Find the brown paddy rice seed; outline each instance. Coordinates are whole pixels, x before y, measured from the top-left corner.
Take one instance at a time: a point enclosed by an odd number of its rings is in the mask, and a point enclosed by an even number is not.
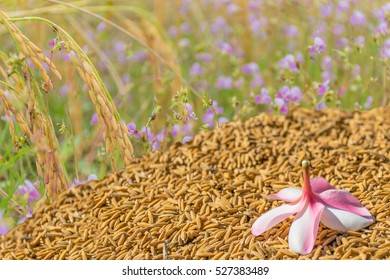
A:
[[[112,174],[101,181],[91,182],[68,190],[60,195],[49,205],[42,203],[31,218],[0,240],[0,259],[44,259],[247,259],[390,259],[388,236],[390,225],[388,209],[389,201],[390,158],[388,108],[379,108],[368,112],[352,112],[329,110],[313,112],[304,109],[294,110],[287,116],[271,116],[264,114],[244,122],[229,123],[216,130],[197,134],[191,143],[174,145],[165,152],[157,152],[134,160],[121,172]],[[299,187],[301,178],[300,163],[305,158],[311,161],[314,175],[325,177],[337,188],[347,190],[360,199],[377,221],[369,228],[354,232],[341,233],[321,226],[313,252],[305,256],[301,256],[289,250],[286,239],[291,225],[291,218],[257,237],[252,236],[250,228],[256,218],[284,202],[267,200],[268,195],[286,187]],[[375,138],[365,138],[376,126]],[[86,77],[92,84],[97,82],[89,73]],[[309,135],[301,135],[304,128]],[[348,143],[354,143],[354,148],[349,148]]]

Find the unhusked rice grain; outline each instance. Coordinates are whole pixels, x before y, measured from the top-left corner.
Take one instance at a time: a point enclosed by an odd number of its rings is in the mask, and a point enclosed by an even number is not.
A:
[[[35,211],[33,216],[4,236],[0,236],[0,259],[7,259],[358,259],[390,259],[390,107],[382,107],[367,112],[329,110],[315,112],[299,108],[287,116],[274,116],[263,114],[243,122],[226,123],[220,128],[196,135],[190,143],[184,144],[176,143],[165,152],[156,152],[133,160],[125,170],[68,190],[59,195],[50,205],[42,204]],[[286,187],[301,187],[301,162],[304,158],[312,164],[311,175],[324,177],[337,188],[347,190],[357,197],[372,214],[375,220],[372,225],[357,232],[342,233],[320,226],[315,246],[310,254],[302,256],[288,249],[288,233],[292,219],[287,219],[257,238],[252,235],[250,229],[256,218],[284,202],[268,200],[268,195]]]

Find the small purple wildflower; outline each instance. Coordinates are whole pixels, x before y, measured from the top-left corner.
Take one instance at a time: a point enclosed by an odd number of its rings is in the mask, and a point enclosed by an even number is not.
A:
[[[310,55],[314,55],[317,54],[322,53],[326,50],[326,46],[323,40],[319,37],[315,37],[314,40],[314,44],[311,46],[309,46],[309,53]]]
[[[224,76],[222,75],[220,76],[219,76],[216,83],[216,87],[219,89],[231,89],[233,86],[233,81],[232,77],[228,76]]]
[[[105,22],[101,22],[97,27],[97,31],[99,32],[103,32],[106,28],[106,23]]]
[[[327,3],[329,4],[322,5],[320,8],[320,13],[323,18],[328,18],[332,16],[333,12],[333,7],[332,3]]]
[[[184,22],[181,26],[182,27],[180,27],[184,34],[185,33],[190,33],[191,31],[191,27],[189,23],[188,22]]]
[[[293,25],[287,25],[285,28],[285,36],[288,38],[294,38],[298,37],[299,33],[297,26]]]
[[[224,110],[222,106],[218,106],[218,103],[215,99],[213,102],[213,107],[216,112],[218,115],[223,114]]]
[[[154,135],[151,131],[150,127],[144,126],[143,128],[142,126],[141,132],[140,130],[142,136],[145,136],[149,142],[153,141],[154,137]]]
[[[179,133],[180,128],[178,124],[175,124],[172,128],[170,134],[171,132],[171,137],[174,138],[176,138]]]
[[[287,54],[279,63],[279,67],[282,69],[288,69],[293,72],[298,73],[299,71],[299,64],[295,58],[292,54]]]
[[[356,10],[356,11],[353,12],[350,18],[350,22],[353,26],[360,27],[364,26],[366,23],[366,19],[365,15],[361,12]]]
[[[343,50],[349,51],[350,49],[349,44],[349,40],[347,38],[343,37],[336,39],[336,43],[337,47]]]
[[[322,63],[321,65],[323,72],[322,71],[322,76],[323,80],[331,80],[331,77],[333,77],[333,73],[332,71],[333,67],[332,63],[332,59],[330,56],[326,56],[322,59]]]
[[[131,78],[129,74],[127,73],[125,73],[121,75],[121,82],[125,85],[127,85],[131,83]]]
[[[224,122],[225,123],[229,121],[226,117],[220,117],[218,120],[218,121],[221,126]]]
[[[326,22],[321,20],[318,24],[316,29],[314,31],[312,35],[315,39],[315,37],[320,37],[325,32],[328,30],[328,26]]]
[[[320,111],[321,110],[328,108],[327,107],[325,103],[326,102],[321,102],[316,106],[316,110]]]
[[[234,14],[240,10],[239,6],[234,3],[229,3],[227,7],[227,12],[229,15],[233,15]]]
[[[82,180],[74,179],[72,187],[73,185],[74,187],[79,185],[84,184],[90,181],[97,180],[97,175],[95,174],[90,174],[87,178],[87,180]]]
[[[255,95],[255,103],[258,104],[271,104],[272,100],[272,99],[269,95],[268,90],[266,88],[262,88],[261,90],[261,94],[259,95]]]
[[[189,46],[190,46],[190,42],[189,39],[185,38],[184,38],[180,40],[178,45],[179,45],[180,48],[185,48]]]
[[[208,53],[199,53],[196,55],[196,59],[203,62],[210,62],[212,59],[212,55]]]
[[[199,62],[196,62],[191,66],[190,71],[190,75],[192,76],[196,76],[200,75],[204,73],[204,69],[203,68],[200,64]]]
[[[286,103],[283,99],[279,98],[275,98],[274,103],[280,112],[285,115],[288,113],[288,107]]]
[[[234,53],[232,46],[228,43],[226,42],[222,42],[219,47],[220,51],[224,54],[229,55],[233,55]]]
[[[390,39],[387,39],[383,44],[382,48],[380,50],[380,54],[382,58],[386,59],[390,58]]]
[[[290,92],[290,88],[287,86],[283,86],[281,90],[278,92],[277,93],[276,97],[282,99],[287,102],[288,102],[288,96]]]
[[[356,45],[359,47],[357,48],[363,48],[365,45],[365,37],[361,35],[355,38]]]
[[[187,143],[191,141],[193,137],[189,136],[185,136],[182,140],[183,145],[184,144]]]
[[[4,214],[1,210],[0,212],[0,235],[5,235],[11,228],[5,220],[4,218]]]
[[[214,111],[219,115],[221,115],[222,114],[224,110],[222,106],[218,106],[218,102],[214,100],[213,103],[213,109],[209,108],[206,111],[203,115],[202,117],[202,121],[207,124],[208,124],[209,127],[213,127],[213,123],[215,115]]]
[[[264,39],[268,36],[267,35],[265,31],[268,24],[268,21],[266,17],[259,17],[258,15],[252,14],[249,17],[249,25],[252,32],[254,36],[258,37],[256,38]]]
[[[364,106],[367,110],[371,108],[373,100],[373,98],[370,94],[370,96],[368,96],[367,100]]]
[[[94,113],[90,121],[90,125],[95,125],[98,121],[98,117],[97,113]]]
[[[379,19],[386,20],[386,15],[387,17],[390,13],[390,2],[387,3],[383,6],[381,8],[379,12],[378,10],[378,15],[377,15]]]
[[[69,61],[73,58],[71,57],[76,57],[76,55],[73,50],[72,51],[63,53],[61,53],[60,57],[61,57],[63,61]]]
[[[259,69],[259,66],[254,62],[249,62],[251,63],[244,64],[241,68],[241,70],[244,74],[249,75],[254,75],[252,74],[258,73]]]
[[[360,80],[361,78],[360,74],[361,70],[361,69],[360,65],[355,64],[352,70],[352,71],[354,79]]]
[[[200,80],[199,82],[198,80],[194,86],[197,91],[205,91],[209,88],[209,84],[207,80]]]
[[[59,91],[61,96],[67,96],[70,90],[69,84],[64,84],[60,89]]]
[[[171,26],[168,30],[168,34],[172,37],[176,37],[178,35],[178,31],[177,27],[173,26]]]
[[[52,49],[55,45],[55,40],[57,39],[53,39],[49,41],[48,44]]]
[[[295,86],[290,89],[288,86],[283,86],[283,88],[278,92],[276,97],[281,99],[287,103],[290,102],[298,102],[300,101],[302,97],[302,93],[299,87]]]
[[[19,224],[23,223],[26,219],[32,217],[33,213],[33,212],[30,206],[27,205],[26,207],[27,213],[25,215],[21,215],[19,218],[18,224]]]
[[[338,11],[341,12],[348,11],[349,9],[349,1],[341,0],[343,1],[339,1],[337,7]]]
[[[381,21],[377,28],[376,28],[375,32],[380,35],[385,35],[389,33],[388,24],[386,21]]]
[[[251,81],[250,86],[251,88],[255,88],[264,86],[265,83],[261,75],[259,74],[261,73],[256,73],[253,77]]]
[[[98,180],[98,179],[97,175],[92,173],[93,174],[90,174],[87,178],[87,182],[91,181]]]
[[[162,142],[163,142],[165,138],[166,132],[165,128],[164,128],[155,136],[155,140],[156,140],[161,143]]]
[[[141,133],[136,129],[136,124],[132,122],[127,125],[127,128],[130,135],[136,138],[140,138],[141,137]]]
[[[187,121],[192,120],[196,120],[198,119],[195,113],[192,108],[192,105],[189,103],[185,103],[185,104],[187,111],[187,115],[186,119]]]
[[[28,180],[25,180],[24,184],[20,185],[17,190],[16,189],[15,195],[20,196],[26,196],[27,198],[28,203],[34,202],[40,198],[40,194],[38,190],[36,188],[33,183]]]
[[[190,4],[190,0],[182,0],[181,3],[179,11],[181,15],[182,14],[183,15],[188,13],[189,8]]]
[[[115,52],[117,53],[124,52],[126,49],[126,43],[120,40],[115,40],[113,43]]]
[[[5,121],[6,122],[10,120],[14,123],[16,122],[16,119],[14,117],[12,112],[9,112],[9,115],[5,114],[6,115],[1,116],[1,120]],[[9,116],[10,114],[11,118]]]
[[[326,81],[318,86],[318,89],[317,94],[320,96],[324,95],[328,90],[329,82],[329,80],[326,80]]]
[[[290,101],[293,102],[299,102],[302,98],[302,93],[299,87],[295,86],[293,86],[290,91],[289,98]]]
[[[229,35],[231,31],[229,26],[224,17],[217,17],[214,21],[210,27],[211,32],[215,35],[217,35],[221,34],[226,36],[230,36]]]
[[[333,29],[333,34],[337,36],[340,36],[344,34],[345,33],[345,29],[343,25],[339,24],[337,24]]]
[[[344,96],[347,90],[347,86],[343,85],[338,89],[338,95],[340,96]]]
[[[130,61],[139,62],[143,62],[148,59],[148,53],[146,51],[142,50],[138,51],[135,51],[130,58]]]
[[[182,129],[182,135],[187,136],[192,136],[194,135],[193,128],[193,123],[191,122],[187,122],[183,124]]]
[[[233,84],[234,87],[239,89],[243,86],[244,82],[244,78],[242,77],[240,77],[234,81]]]
[[[210,108],[208,108],[202,116],[202,119],[203,123],[207,124],[209,128],[213,127],[214,115],[214,111]]]

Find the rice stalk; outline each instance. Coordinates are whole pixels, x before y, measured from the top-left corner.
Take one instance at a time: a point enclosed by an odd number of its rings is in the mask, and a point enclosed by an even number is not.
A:
[[[86,84],[89,96],[94,106],[99,118],[99,122],[102,128],[106,146],[106,148],[109,154],[111,163],[114,169],[116,169],[114,157],[116,149],[119,151],[125,164],[129,163],[133,157],[133,148],[128,134],[126,125],[122,122],[118,112],[108,91],[102,81],[97,71],[88,57],[81,48],[68,33],[59,26],[52,22],[46,19],[38,17],[26,17],[24,18],[13,18],[12,21],[33,21],[47,23],[57,35],[62,48],[64,48],[72,57],[72,61],[75,65],[80,76]]]
[[[42,102],[43,93],[49,93],[53,88],[52,82],[48,74],[44,68],[43,63],[47,64],[56,76],[61,79],[61,75],[54,65],[33,42],[30,41],[10,20],[6,14],[0,10],[0,19],[14,40],[16,47],[20,51],[13,61],[16,65],[7,65],[11,71],[7,75],[8,83],[1,83],[8,87],[16,98],[16,100],[26,105],[24,109],[25,117],[22,117],[8,99],[3,91],[0,91],[0,97],[6,109],[6,113],[10,120],[10,132],[16,147],[18,140],[12,119],[13,115],[17,122],[26,135],[30,137],[32,143],[37,147],[36,154],[36,164],[38,175],[46,180],[47,194],[50,199],[54,199],[58,193],[63,192],[67,187],[65,173],[60,163],[58,152],[58,145],[53,126],[52,121],[46,110]],[[31,70],[27,62],[27,57],[39,72],[43,80],[42,84],[38,85],[36,78],[32,75]],[[14,82],[17,89],[11,86]],[[43,114],[39,109],[39,107],[43,108]]]

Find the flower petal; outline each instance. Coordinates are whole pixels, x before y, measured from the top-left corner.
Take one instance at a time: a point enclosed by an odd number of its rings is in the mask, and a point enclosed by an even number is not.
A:
[[[348,230],[356,231],[361,229],[375,221],[371,218],[366,218],[348,211],[337,209],[330,207],[326,207],[323,213],[321,218],[321,222],[326,226],[332,229],[340,231],[350,231]]]
[[[297,200],[301,196],[302,192],[302,190],[301,189],[293,188],[287,188],[280,190],[278,193],[269,195],[269,198],[281,200],[288,202],[293,202]]]
[[[354,214],[359,215],[367,219],[372,219],[370,212],[363,206],[357,198],[351,195],[348,191],[344,190],[331,189],[333,190],[327,190],[323,192],[318,194],[318,196],[323,202],[329,206],[354,213]]]
[[[310,183],[313,191],[316,193],[320,193],[330,189],[336,189],[332,186],[331,186],[329,182],[325,179],[321,177],[317,178],[314,178],[310,179]]]
[[[256,236],[260,235],[266,231],[279,223],[291,215],[297,213],[300,209],[302,207],[300,202],[299,204],[286,204],[273,209],[267,212],[256,220],[252,226],[252,234]]]
[[[324,205],[320,203],[315,201],[316,202],[309,202],[303,210],[298,213],[291,226],[288,239],[290,249],[298,253],[302,254],[306,254],[310,253],[313,248],[317,236],[320,219],[324,209]]]

